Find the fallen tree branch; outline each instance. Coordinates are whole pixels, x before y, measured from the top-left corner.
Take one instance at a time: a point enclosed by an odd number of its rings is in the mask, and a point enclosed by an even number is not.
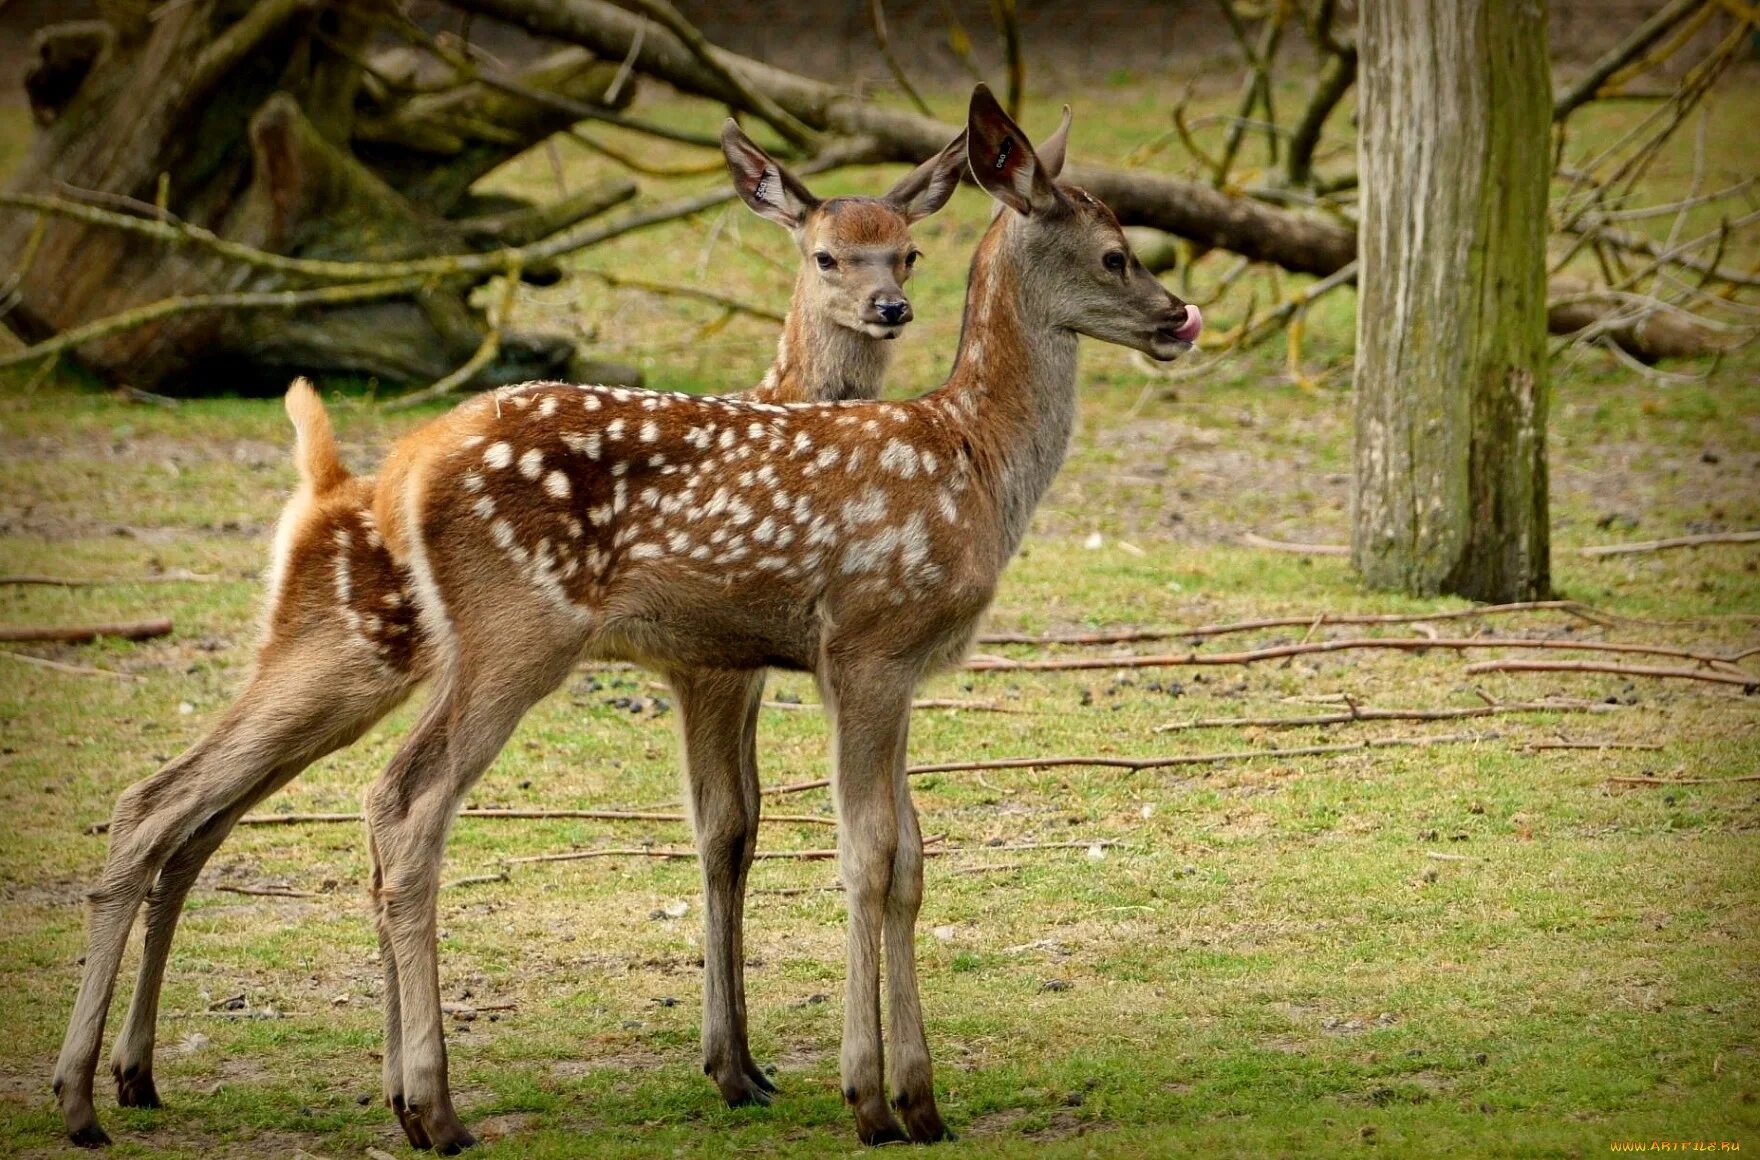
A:
[[[653,847],[632,847],[573,851],[562,853],[520,856],[506,859],[509,864],[522,864],[571,861],[613,857],[643,857],[664,860],[693,860],[699,857],[696,851],[677,848]],[[1102,839],[1012,843],[969,847],[952,847],[932,844],[925,838],[922,854],[926,857],[1001,851],[1110,848],[1121,845],[1116,839]],[[833,848],[754,852],[754,859],[793,860],[836,860],[839,852]]]
[[[679,285],[599,270],[582,271],[615,289],[630,289],[659,295],[683,298],[706,303],[780,325],[786,322],[785,316],[772,310],[700,287]]]
[[[32,642],[88,643],[103,637],[112,637],[124,640],[139,641],[168,635],[174,628],[169,618],[157,618],[152,620],[80,626],[0,626],[0,642],[13,643]]]
[[[479,808],[460,810],[457,816],[463,818],[516,820],[574,819],[623,822],[631,821],[687,823],[691,820],[687,814],[679,812],[631,811],[579,809],[518,809]],[[306,824],[353,823],[364,822],[364,815],[354,812],[324,812],[320,813],[255,814],[241,817],[237,824],[243,826],[276,826]],[[806,814],[773,814],[760,817],[761,822],[775,824],[799,824],[835,827],[835,819],[827,816]],[[89,825],[84,832],[88,834],[108,833],[109,822]]]
[[[1587,557],[1601,557],[1626,554],[1646,553],[1672,549],[1721,544],[1739,544],[1760,542],[1760,529],[1735,532],[1698,534],[1647,541],[1585,547],[1580,550],[1580,554]]]
[[[1539,611],[1563,611],[1598,624],[1606,624],[1594,610],[1576,601],[1550,600],[1490,605],[1420,614],[1346,614],[1323,612],[1313,615],[1267,618],[1178,629],[1135,629],[1106,632],[1037,635],[1016,633],[993,633],[981,635],[977,642],[988,644],[1060,645],[1098,645],[1212,637],[1276,628],[1338,625],[1407,624],[1460,619],[1474,619],[1511,613]]]
[[[1156,734],[1202,728],[1288,728],[1345,724],[1369,721],[1406,720],[1423,721],[1450,720],[1536,712],[1618,712],[1622,706],[1583,701],[1561,702],[1541,701],[1425,710],[1390,709],[1351,705],[1349,712],[1306,716],[1211,718],[1167,723],[1153,728]]]
[[[1427,651],[1432,649],[1458,651],[1492,648],[1525,648],[1611,652],[1684,658],[1707,664],[1728,665],[1726,657],[1669,646],[1620,642],[1503,638],[1435,638],[1363,637],[1298,643],[1230,653],[1186,653],[1143,656],[1054,658],[1041,660],[975,659],[965,666],[970,671],[1069,671],[1164,667],[1249,665],[1269,660],[1313,654],[1363,650]]]
[[[1747,693],[1760,692],[1760,676],[1744,675],[1714,670],[1623,665],[1599,662],[1526,660],[1517,659],[1480,662],[1469,664],[1464,671],[1470,674],[1493,672],[1573,672],[1695,680],[1739,686]]]
[[[1374,748],[1437,745],[1480,741],[1487,739],[1479,735],[1464,734],[1425,738],[1382,738],[1335,744],[1260,750],[1243,750],[1139,759],[1103,756],[1062,756],[1011,758],[929,764],[909,767],[906,772],[911,777],[948,772],[968,772],[986,770],[1074,767],[1116,768],[1134,772],[1187,765],[1214,764],[1245,760],[1337,754]],[[764,789],[765,796],[781,796],[829,787],[830,778],[810,780]]]

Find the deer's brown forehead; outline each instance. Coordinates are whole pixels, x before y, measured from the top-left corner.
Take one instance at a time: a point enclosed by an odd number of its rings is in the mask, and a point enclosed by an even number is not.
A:
[[[880,201],[863,198],[834,198],[822,204],[811,225],[810,232],[820,240],[849,246],[902,245],[910,241],[908,226],[902,215]]]

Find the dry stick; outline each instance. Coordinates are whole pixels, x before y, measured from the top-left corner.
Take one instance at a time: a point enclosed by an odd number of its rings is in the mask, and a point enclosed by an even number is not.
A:
[[[33,642],[88,643],[103,637],[112,637],[133,641],[147,640],[167,635],[173,630],[172,621],[166,617],[151,620],[82,626],[38,626],[34,627],[0,626],[0,642],[12,643]]]
[[[1542,702],[1533,702],[1424,710],[1408,710],[1353,706],[1350,712],[1299,717],[1259,717],[1213,718],[1167,723],[1154,728],[1156,734],[1202,728],[1288,728],[1352,723],[1366,721],[1405,720],[1424,721],[1472,718],[1530,712],[1619,712],[1622,706],[1591,702]]]
[[[673,848],[651,847],[611,848],[514,857],[506,860],[509,864],[520,864],[569,861],[614,857],[644,857],[665,860],[690,860],[700,857],[696,851]],[[922,856],[929,857],[1000,850],[1011,851],[1113,847],[1120,845],[1118,841],[1110,839],[1012,843],[993,846],[955,847],[931,845],[926,838]],[[835,848],[773,851],[758,851],[752,856],[757,859],[798,860],[835,860],[839,854]]]
[[[1760,529],[1736,532],[1698,534],[1647,541],[1586,547],[1580,550],[1582,555],[1592,557],[1645,553],[1671,549],[1720,544],[1739,544],[1760,542]]]
[[[1580,651],[1600,651],[1675,657],[1707,664],[1729,665],[1723,656],[1666,646],[1618,642],[1496,638],[1384,638],[1364,637],[1293,644],[1229,653],[1186,653],[1143,656],[1058,658],[1041,660],[977,659],[965,665],[969,671],[1067,671],[1191,666],[1244,665],[1302,655],[1360,650],[1425,651],[1431,649],[1458,651],[1492,648],[1529,648]],[[1760,677],[1730,675],[1731,682],[1760,681]],[[1468,671],[1486,671],[1471,666]]]
[[[1426,738],[1383,738],[1336,744],[1260,750],[1243,750],[1169,757],[1136,759],[1101,756],[1060,756],[1014,758],[932,764],[909,767],[907,776],[917,776],[945,772],[962,772],[997,769],[1076,767],[1120,768],[1132,772],[1185,765],[1213,764],[1252,759],[1324,755],[1395,746],[1427,746],[1483,740],[1479,735],[1463,734]],[[830,779],[815,779],[766,789],[762,792],[769,797],[797,793],[830,786]]]
[[[1348,556],[1350,551],[1348,545],[1298,543],[1271,539],[1249,531],[1244,533],[1240,537],[1241,542],[1248,546],[1301,554],[1331,556]]]
[[[1595,611],[1575,601],[1551,600],[1479,606],[1470,608],[1418,614],[1357,614],[1322,612],[1317,614],[1270,618],[1197,626],[1181,629],[1134,629],[1088,633],[1054,634],[993,633],[981,635],[977,641],[986,644],[1063,645],[1100,645],[1211,637],[1277,628],[1337,625],[1410,624],[1459,619],[1473,619],[1518,612],[1563,611],[1597,623],[1603,623]]]
[[[1576,672],[1695,680],[1739,686],[1749,693],[1760,691],[1760,676],[1742,675],[1710,670],[1648,666],[1634,666],[1594,662],[1526,660],[1499,660],[1469,664],[1464,671],[1469,674],[1492,672]]]
[[[504,870],[498,873],[467,876],[442,883],[440,887],[442,890],[471,885],[485,884],[510,881],[510,875]]]
[[[674,812],[628,811],[577,809],[514,809],[480,808],[460,810],[457,817],[514,820],[575,819],[612,821],[686,822],[690,820],[687,814]],[[364,821],[364,814],[348,812],[320,812],[316,813],[255,814],[240,818],[237,824],[247,826],[349,823]],[[835,819],[820,815],[792,814],[775,814],[762,817],[761,822],[777,824],[802,824],[835,827]],[[110,824],[101,821],[86,828],[86,834],[107,833]]]
[[[1760,782],[1760,773],[1718,778],[1667,778],[1615,776],[1604,779],[1605,783],[1628,785],[1661,786],[1682,785],[1715,785]]]
[[[885,22],[882,0],[869,0],[868,12],[870,25],[883,58],[896,84],[924,117],[933,117],[932,112],[909,80],[905,70],[893,51]]]
[[[286,887],[258,887],[221,884],[214,887],[215,891],[253,896],[303,898],[320,897],[318,892],[298,890]]]
[[[1664,745],[1660,743],[1644,742],[1624,742],[1605,740],[1584,741],[1564,740],[1538,741],[1529,743],[1523,748],[1532,751],[1573,750],[1629,750],[1658,751],[1664,749]]]
[[[225,577],[179,571],[162,575],[138,577],[94,578],[63,577],[43,574],[17,574],[0,576],[0,586],[14,585],[23,586],[29,585],[78,587],[185,582],[224,582]]]
[[[0,650],[0,655],[22,663],[72,675],[93,676],[102,676],[125,681],[137,682],[146,679],[138,675],[97,667],[61,662],[9,650]]]
[[[938,709],[1015,714],[1025,714],[1028,710],[1000,705],[996,702],[973,700],[931,698],[915,700],[912,704],[913,710],[928,709]],[[763,707],[777,710],[792,711],[819,710],[824,706],[817,702],[792,702],[767,700],[762,702]]]

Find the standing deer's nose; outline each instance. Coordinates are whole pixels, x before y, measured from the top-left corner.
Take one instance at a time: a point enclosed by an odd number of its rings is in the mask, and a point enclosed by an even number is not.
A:
[[[882,299],[875,299],[874,306],[875,312],[885,325],[896,325],[910,320],[912,316],[910,303],[904,299]]]

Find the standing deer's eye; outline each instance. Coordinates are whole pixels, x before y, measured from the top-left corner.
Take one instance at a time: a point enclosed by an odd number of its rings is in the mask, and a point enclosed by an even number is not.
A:
[[[1116,273],[1123,272],[1127,264],[1127,258],[1123,251],[1114,250],[1106,253],[1103,257],[1103,265],[1109,271]]]
[[[906,254],[904,261],[907,269],[913,269],[918,260],[922,256],[920,252],[913,250]]]
[[[814,257],[819,269],[828,271],[836,267],[837,262],[828,252],[820,251],[815,253]]]

